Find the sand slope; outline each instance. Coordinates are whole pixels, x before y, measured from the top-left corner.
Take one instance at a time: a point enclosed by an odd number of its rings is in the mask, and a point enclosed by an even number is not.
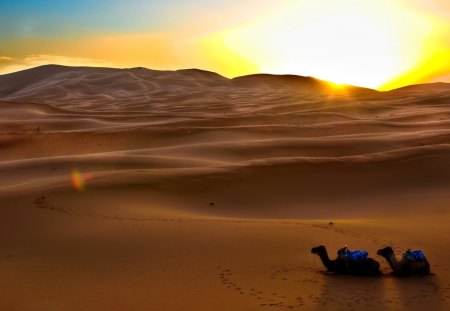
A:
[[[447,261],[450,205],[450,86],[442,83],[412,86],[383,93],[356,87],[334,88],[325,82],[310,77],[257,75],[228,79],[214,73],[200,70],[158,71],[142,68],[122,69],[53,66],[49,65],[0,77],[0,197],[1,215],[0,284],[4,298],[0,298],[0,310],[174,310],[349,309],[420,309],[427,305],[443,311],[450,306],[450,274]],[[326,244],[333,253],[345,243],[354,248],[367,248],[373,257],[380,246],[391,245],[401,252],[405,247],[422,248],[430,258],[435,276],[400,280],[387,276],[378,279],[344,278],[319,273],[323,268],[309,253],[310,247]],[[70,184],[73,169],[85,176],[84,191],[78,191]],[[388,269],[382,258],[378,257],[386,273]]]

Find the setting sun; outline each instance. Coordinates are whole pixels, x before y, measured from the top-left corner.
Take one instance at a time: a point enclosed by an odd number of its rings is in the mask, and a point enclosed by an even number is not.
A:
[[[403,311],[450,310],[450,78],[450,0],[35,0],[0,0],[0,215],[0,240],[0,310],[67,311],[178,310],[213,311],[396,310]]]
[[[423,51],[425,41],[430,34],[431,26],[425,21],[407,11],[386,1],[369,2],[363,1],[329,1],[305,1],[287,6],[268,18],[235,29],[227,38],[227,44],[237,53],[253,60],[259,67],[262,72],[277,73],[289,73],[307,75],[339,83],[351,84],[377,88],[413,68],[420,58]]]
[[[216,72],[229,78],[257,73],[293,74],[303,76],[311,76],[338,84],[349,84],[384,90],[394,89],[408,84],[450,81],[450,7],[446,0],[304,0],[300,1],[286,0],[275,1],[261,0],[196,2],[175,0],[176,5],[163,2],[130,0],[130,4],[117,0],[105,5],[83,1],[54,7],[45,1],[38,5],[34,1],[20,0],[10,4],[0,3],[0,39],[2,43],[0,50],[0,74],[51,63],[55,64],[118,67],[145,67],[153,69],[172,70],[183,68],[198,68]],[[101,9],[102,15],[96,14]]]

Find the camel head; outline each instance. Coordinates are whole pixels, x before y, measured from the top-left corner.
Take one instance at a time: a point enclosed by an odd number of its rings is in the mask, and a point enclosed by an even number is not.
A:
[[[377,250],[377,254],[381,256],[385,256],[389,255],[393,253],[393,251],[392,247],[386,247],[382,249]]]
[[[320,245],[322,246],[318,246],[311,249],[311,253],[314,254],[320,255],[321,254],[325,252],[326,251],[325,246]]]

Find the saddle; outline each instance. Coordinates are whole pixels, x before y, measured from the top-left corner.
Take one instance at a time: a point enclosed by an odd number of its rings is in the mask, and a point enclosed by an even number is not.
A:
[[[358,250],[354,251],[350,251],[347,247],[345,247],[338,250],[338,257],[341,259],[351,261],[362,261],[367,260],[368,254],[368,252],[366,251]]]
[[[426,257],[424,253],[420,250],[416,250],[412,251],[408,249],[403,255],[403,259],[405,259],[409,261],[425,261],[426,259]]]

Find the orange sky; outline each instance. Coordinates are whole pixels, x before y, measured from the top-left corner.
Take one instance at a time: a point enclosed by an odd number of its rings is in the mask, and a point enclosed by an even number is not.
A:
[[[11,3],[0,2],[0,73],[6,73],[44,64],[53,63],[72,65],[123,67],[142,66],[155,69],[199,68],[214,71],[229,77],[261,72],[307,75],[341,84],[351,84],[386,90],[410,84],[441,81],[450,82],[450,2],[446,0],[287,0],[274,1],[260,0],[227,1],[211,0],[186,1],[176,0],[166,2],[134,0],[127,1],[111,0],[66,2],[17,0]]]

